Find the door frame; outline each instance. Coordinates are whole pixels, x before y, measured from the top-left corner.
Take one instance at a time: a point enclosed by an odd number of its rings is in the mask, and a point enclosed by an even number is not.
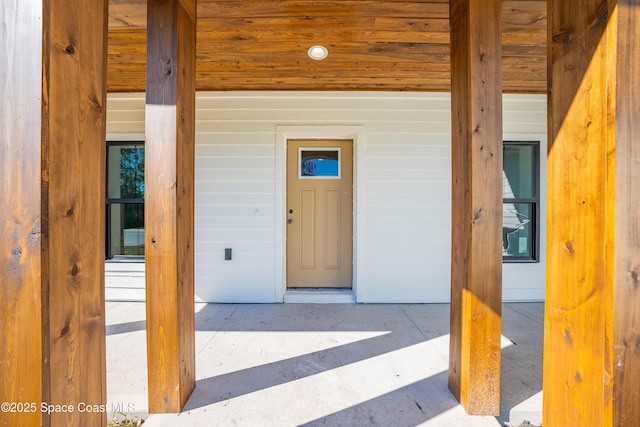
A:
[[[275,154],[276,169],[275,184],[276,201],[275,210],[275,301],[284,301],[287,281],[286,274],[286,224],[287,154],[287,144],[289,139],[330,139],[353,140],[353,201],[352,214],[353,219],[352,276],[352,292],[355,297],[356,302],[363,300],[362,295],[363,290],[358,286],[358,278],[363,274],[360,267],[363,263],[362,256],[358,251],[360,245],[359,236],[364,236],[363,228],[364,224],[363,218],[358,215],[360,207],[364,206],[363,199],[364,193],[361,189],[361,185],[364,181],[363,173],[364,165],[365,129],[363,125],[344,126],[340,125],[311,125],[303,126],[277,125],[276,129]]]

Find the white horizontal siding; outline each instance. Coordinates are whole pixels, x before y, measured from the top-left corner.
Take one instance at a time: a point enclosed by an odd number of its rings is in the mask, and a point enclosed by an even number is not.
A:
[[[145,290],[144,286],[145,274],[145,264],[141,262],[128,263],[114,262],[109,262],[105,264],[105,296],[107,300],[116,301],[116,300],[127,301],[143,301],[145,298]]]
[[[208,92],[198,94],[196,102],[196,195],[195,210],[196,232],[196,293],[199,301],[278,302],[277,266],[283,262],[278,234],[279,210],[276,126],[335,125],[363,126],[366,138],[358,148],[361,161],[357,192],[362,203],[358,208],[359,234],[355,237],[358,256],[358,294],[360,302],[445,302],[449,300],[450,276],[451,191],[450,96],[442,93],[304,92]],[[529,140],[545,138],[546,130],[546,97],[533,95],[504,95],[504,138]],[[144,96],[140,94],[110,94],[108,100],[108,136],[112,139],[131,139],[144,133]],[[504,265],[504,300],[541,300],[544,296],[544,263]],[[224,261],[224,248],[233,248],[233,260]],[[541,225],[541,242],[544,242],[544,221]],[[540,166],[546,171],[544,154]]]
[[[365,257],[361,279],[365,284],[361,297],[363,302],[394,302],[417,301],[441,302],[448,300],[450,245],[450,201],[451,195],[450,116],[448,99],[439,99],[440,112],[426,111],[411,122],[404,115],[397,116],[399,122],[383,127],[378,123],[367,129],[366,188],[364,213],[366,238]]]

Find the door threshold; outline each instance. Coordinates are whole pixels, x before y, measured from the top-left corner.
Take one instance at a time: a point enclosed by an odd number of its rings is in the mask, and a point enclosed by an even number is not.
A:
[[[356,302],[354,293],[352,289],[313,288],[291,288],[286,290],[284,297],[284,303],[299,303],[322,304],[350,304]]]

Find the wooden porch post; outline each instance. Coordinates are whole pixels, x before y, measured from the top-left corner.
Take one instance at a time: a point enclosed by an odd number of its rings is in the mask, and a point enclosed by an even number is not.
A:
[[[620,29],[616,25],[615,2],[604,0],[585,1],[550,1],[549,6],[550,43],[549,50],[549,133],[549,175],[547,297],[545,320],[544,403],[544,424],[630,425],[637,422],[639,404],[637,386],[640,372],[632,348],[637,339],[638,321],[633,317],[638,311],[637,274],[639,263],[637,197],[638,172],[634,170],[640,153],[632,144],[633,126],[637,127],[638,66],[634,62],[640,58],[630,31],[637,30],[638,2],[621,2]],[[635,11],[627,6],[635,3]]]
[[[449,387],[469,414],[499,414],[500,398],[500,349],[501,327],[502,263],[501,227],[502,223],[502,94],[501,59],[501,2],[497,0],[450,0],[452,91],[452,164],[453,186],[451,309],[451,325],[449,379]]]
[[[638,350],[640,339],[640,217],[637,194],[640,183],[638,135],[640,131],[640,48],[636,36],[640,28],[640,3],[636,0],[603,0],[563,1],[555,0],[549,2],[550,47],[549,178],[547,296],[545,319],[544,404],[543,424],[548,425],[588,425],[619,426],[636,425],[640,417],[640,354]]]
[[[640,179],[640,45],[637,38],[640,31],[640,0],[617,0],[617,88],[616,121],[615,226],[614,266],[613,345],[613,426],[632,426],[640,421],[640,335],[640,205],[639,201]]]
[[[104,176],[106,102],[107,1],[31,1],[7,0],[0,9],[0,139],[0,224],[2,228],[0,242],[0,402],[18,403],[17,412],[0,411],[0,425],[64,425],[69,426],[106,425],[104,282]],[[41,405],[66,405],[68,412],[46,413]],[[98,411],[86,412],[83,404],[104,406],[90,407]]]
[[[608,66],[607,33],[608,11],[607,0],[549,0],[549,113],[547,283],[545,312],[543,425],[605,425],[605,377],[610,374],[605,368],[607,254],[606,239],[612,225],[607,218],[608,201],[607,168],[609,144],[608,113]]]
[[[148,369],[149,393],[149,411],[153,413],[180,412],[195,387],[194,257],[194,166],[195,110],[195,48],[196,0],[148,0],[145,170],[145,235]]]

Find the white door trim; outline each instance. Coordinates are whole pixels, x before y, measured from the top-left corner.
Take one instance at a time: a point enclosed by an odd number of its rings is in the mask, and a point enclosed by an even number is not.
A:
[[[292,139],[349,139],[353,141],[353,251],[353,272],[352,291],[358,301],[363,300],[363,290],[358,284],[358,279],[362,274],[360,266],[363,265],[362,254],[359,254],[358,247],[364,247],[359,237],[363,235],[364,220],[358,214],[359,210],[363,205],[364,191],[360,190],[364,179],[363,175],[364,167],[365,126],[361,125],[344,126],[320,125],[297,126],[283,125],[277,125],[275,131],[275,143],[276,151],[275,155],[276,167],[275,186],[276,194],[275,219],[275,301],[283,301],[286,288],[286,171],[287,140]]]

